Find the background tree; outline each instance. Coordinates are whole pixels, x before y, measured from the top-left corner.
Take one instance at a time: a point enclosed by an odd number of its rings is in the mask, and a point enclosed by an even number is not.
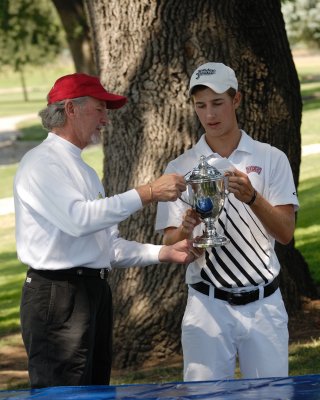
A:
[[[300,159],[300,131],[302,104],[298,79],[287,38],[279,0],[215,0],[184,0],[124,0],[120,3],[115,0],[87,0],[87,4],[98,70],[105,85],[111,90],[128,95],[129,101],[126,107],[111,114],[112,123],[106,131],[104,145],[105,153],[104,182],[108,196],[120,192],[159,176],[168,162],[195,143],[201,132],[186,92],[191,73],[201,63],[211,60],[224,62],[235,69],[243,96],[242,106],[239,112],[239,124],[253,137],[272,144],[286,152],[291,163],[296,184],[298,183]],[[126,271],[113,271],[111,278],[115,302],[115,367],[122,367],[167,359],[180,354],[180,325],[186,297],[186,288],[184,282],[184,267],[160,265],[143,269],[130,269]],[[310,296],[315,293],[306,263],[295,249],[293,240],[288,246],[276,246],[283,268],[281,284],[289,312],[299,309],[301,294]],[[155,204],[136,214],[120,226],[124,237],[140,241],[160,242],[162,236],[154,233]]]
[[[320,47],[320,4],[318,0],[287,0],[283,2],[282,10],[286,24],[286,29],[289,40],[292,45],[301,44],[301,43],[319,49]]]
[[[76,72],[83,72],[91,74],[96,74],[95,62],[94,63],[92,46],[90,36],[89,27],[87,21],[85,8],[83,0],[52,0],[53,3],[59,15],[66,33],[66,37],[75,66]]]
[[[24,70],[27,65],[41,65],[51,62],[61,51],[64,43],[60,25],[51,3],[46,0],[17,0],[15,1],[3,0],[1,4],[0,13],[0,66],[9,65],[20,74],[25,102],[28,98]]]

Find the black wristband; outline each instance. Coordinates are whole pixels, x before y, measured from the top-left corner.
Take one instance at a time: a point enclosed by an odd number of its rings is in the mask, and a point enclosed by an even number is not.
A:
[[[257,192],[255,189],[252,197],[250,201],[248,202],[245,203],[250,206],[255,202],[257,196]]]

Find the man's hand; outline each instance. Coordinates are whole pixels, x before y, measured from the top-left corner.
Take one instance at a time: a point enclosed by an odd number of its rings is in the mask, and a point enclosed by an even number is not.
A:
[[[192,209],[188,209],[185,213],[180,227],[181,232],[185,235],[186,238],[191,238],[194,229],[197,225],[201,223],[201,220],[199,215],[196,211]]]
[[[228,174],[228,188],[229,192],[233,193],[236,198],[241,201],[247,203],[251,200],[254,194],[255,189],[253,187],[250,181],[250,180],[246,174],[240,171],[235,169],[232,173],[233,174]]]
[[[161,249],[159,253],[159,261],[164,262],[184,264],[188,264],[192,262],[203,254],[204,250],[200,248],[193,247],[191,239],[190,241],[185,239],[176,243],[172,245],[164,246]]]
[[[182,192],[186,191],[186,185],[184,177],[180,175],[176,174],[164,174],[159,178],[149,184],[140,186],[136,189],[139,194],[143,204],[145,205],[154,201],[175,201],[179,197],[180,197]]]
[[[192,209],[188,209],[183,216],[183,219],[179,227],[169,227],[164,230],[163,243],[166,245],[171,245],[180,241],[184,239],[191,239],[193,231],[196,226],[202,222],[199,215],[196,211]]]
[[[153,182],[151,184],[153,195],[153,201],[175,201],[179,197],[180,197],[182,192],[186,191],[186,185],[184,177],[180,175],[176,174],[165,174]]]

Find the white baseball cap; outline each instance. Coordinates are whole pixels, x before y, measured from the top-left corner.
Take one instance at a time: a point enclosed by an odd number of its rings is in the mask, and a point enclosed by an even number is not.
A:
[[[209,62],[202,65],[197,68],[193,73],[190,80],[189,91],[190,96],[193,88],[198,85],[203,85],[208,87],[215,92],[220,94],[226,92],[229,88],[233,88],[238,91],[238,82],[234,70],[222,63]]]

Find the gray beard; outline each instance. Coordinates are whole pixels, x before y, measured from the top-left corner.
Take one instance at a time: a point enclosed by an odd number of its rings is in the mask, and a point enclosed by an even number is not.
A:
[[[91,135],[91,144],[100,144],[102,142],[101,133],[99,134],[95,134]]]

